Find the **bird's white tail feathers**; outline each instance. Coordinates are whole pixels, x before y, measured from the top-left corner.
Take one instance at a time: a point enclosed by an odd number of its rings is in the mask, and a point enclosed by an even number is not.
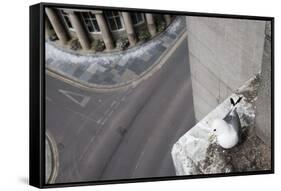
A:
[[[231,108],[229,114],[229,115],[233,116],[234,114],[234,112],[237,108],[239,102],[241,101],[243,97],[242,96],[238,98],[236,102],[234,102],[234,101],[231,97],[230,100],[231,104]]]
[[[230,116],[234,116],[235,115],[234,112],[237,108],[237,104],[236,106],[233,106],[230,111],[229,114]]]

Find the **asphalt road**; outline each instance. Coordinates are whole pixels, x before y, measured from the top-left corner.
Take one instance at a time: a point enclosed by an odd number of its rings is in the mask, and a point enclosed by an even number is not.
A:
[[[190,75],[187,51],[187,42],[183,41],[160,70],[134,88],[107,93],[99,93],[87,91],[72,86],[49,76],[46,77],[46,126],[56,141],[59,152],[59,170],[56,183],[71,182],[124,179],[171,176],[175,176],[175,173],[170,152],[173,144],[179,137],[195,124],[194,116]]]

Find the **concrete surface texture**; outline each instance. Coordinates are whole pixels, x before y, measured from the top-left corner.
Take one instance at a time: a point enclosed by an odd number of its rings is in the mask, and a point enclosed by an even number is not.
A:
[[[238,90],[237,94],[233,94],[224,101],[177,141],[173,147],[172,152],[172,156],[177,175],[207,174],[214,173],[222,173],[263,170],[268,170],[271,168],[270,149],[253,133],[255,116],[255,102],[257,94],[257,89],[259,81],[256,77]],[[241,96],[243,96],[242,101],[238,104],[237,111],[241,121],[242,132],[240,138],[239,144],[233,148],[225,150],[217,144],[215,140],[210,139],[211,130],[211,125],[214,119],[220,118],[221,120],[227,114],[231,107],[230,98],[231,96],[235,101]]]
[[[201,119],[226,98],[230,95],[232,91],[238,88],[249,79],[260,71],[261,67],[263,53],[265,21],[238,19],[215,18],[201,17],[193,17],[190,16],[186,17],[188,36],[188,44],[191,73],[195,114],[197,121]]]
[[[256,127],[256,131],[259,137],[266,143],[270,146],[271,144],[271,130],[272,126],[271,117],[271,74],[272,70],[271,65],[271,23],[267,22],[265,31],[266,39],[265,37],[264,50],[262,62],[261,77],[261,81],[260,86],[258,91],[257,110],[257,115],[255,127]]]

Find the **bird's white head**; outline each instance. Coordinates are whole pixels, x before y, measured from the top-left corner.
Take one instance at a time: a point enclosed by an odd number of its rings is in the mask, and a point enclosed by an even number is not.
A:
[[[212,124],[211,127],[213,135],[214,133],[217,137],[218,136],[222,134],[227,131],[229,127],[227,123],[224,120],[220,119],[215,119]]]

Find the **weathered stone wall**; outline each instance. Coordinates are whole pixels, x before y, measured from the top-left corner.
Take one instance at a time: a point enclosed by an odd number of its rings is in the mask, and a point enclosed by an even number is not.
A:
[[[240,19],[211,18],[203,17],[194,17],[188,16],[187,19],[188,41],[193,93],[195,115],[198,122],[200,120],[212,110],[235,90],[249,79],[260,71],[263,55],[264,39],[265,21],[261,21]]]
[[[257,105],[257,113],[255,126],[257,135],[266,143],[270,146],[271,144],[271,24],[272,23],[268,22],[266,24],[264,50],[262,62],[261,77],[261,82],[258,91],[258,97],[256,105]]]

